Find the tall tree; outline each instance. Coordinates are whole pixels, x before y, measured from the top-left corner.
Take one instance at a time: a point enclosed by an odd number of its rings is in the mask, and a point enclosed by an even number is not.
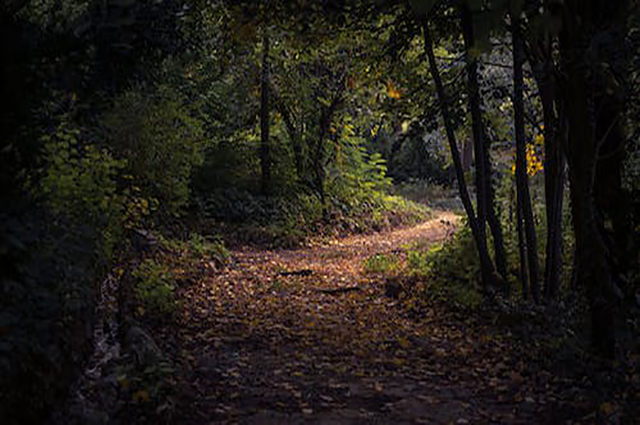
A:
[[[530,43],[526,47],[527,58],[532,69],[542,108],[543,119],[545,200],[545,207],[547,223],[545,266],[544,277],[544,296],[547,301],[554,299],[557,295],[559,290],[562,267],[562,215],[564,191],[564,170],[565,166],[564,155],[562,148],[565,144],[566,126],[562,103],[557,101],[556,96],[558,89],[555,80],[555,65],[553,61],[553,47],[552,40],[539,26],[534,28],[528,27]],[[539,8],[531,8],[527,17],[529,21],[539,21],[542,17]],[[550,6],[545,2],[543,12]]]
[[[467,94],[472,123],[472,130],[474,146],[476,173],[476,190],[477,214],[480,237],[486,239],[486,223],[488,223],[492,232],[497,270],[506,284],[506,256],[504,248],[503,235],[501,225],[495,211],[495,198],[492,184],[491,171],[491,162],[489,153],[490,145],[482,118],[480,91],[478,77],[478,61],[475,52],[475,44],[472,11],[468,3],[464,2],[460,4],[461,25],[466,54]]]
[[[607,109],[611,116],[605,120],[598,120],[604,102],[619,105],[616,95],[622,91],[623,87],[616,87],[615,78],[611,79],[610,68],[607,59],[615,56],[619,39],[611,36],[624,27],[627,18],[628,6],[627,1],[607,2],[599,0],[567,0],[562,11],[562,29],[559,36],[562,73],[562,97],[567,110],[568,130],[567,155],[575,242],[576,270],[577,281],[585,287],[591,310],[592,343],[596,351],[611,359],[615,353],[615,329],[614,322],[616,301],[614,275],[611,261],[617,252],[607,248],[594,194],[597,186],[603,177],[596,170],[604,136],[610,131],[605,126],[620,120],[623,108],[617,106]],[[610,164],[609,172],[620,172],[621,162]]]
[[[467,187],[462,163],[455,135],[453,120],[450,112],[448,98],[446,94],[438,68],[435,56],[433,50],[433,42],[430,33],[427,19],[425,17],[422,22],[425,48],[429,64],[430,73],[434,81],[440,105],[440,108],[451,153],[459,192],[476,245],[480,260],[482,278],[485,287],[492,285],[495,279],[495,273],[492,261],[489,255],[486,242],[486,237],[482,232],[474,211]]]
[[[270,194],[271,186],[271,167],[270,148],[269,131],[270,127],[269,118],[270,116],[269,101],[269,38],[265,27],[265,32],[263,35],[263,43],[261,78],[261,103],[260,122],[261,136],[260,153],[261,175],[261,188],[262,194],[266,196]]]
[[[539,262],[538,262],[536,234],[530,197],[527,169],[524,109],[523,87],[524,83],[523,73],[524,53],[524,45],[521,32],[521,22],[517,13],[512,13],[511,17],[513,52],[513,70],[514,90],[513,102],[514,110],[514,124],[516,144],[516,170],[517,202],[524,224],[524,231],[526,243],[527,263],[528,263],[531,294],[535,302],[540,302]]]

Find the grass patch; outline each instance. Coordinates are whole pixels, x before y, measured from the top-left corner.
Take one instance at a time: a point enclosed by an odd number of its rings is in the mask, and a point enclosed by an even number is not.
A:
[[[400,265],[399,259],[396,255],[392,254],[376,254],[364,260],[363,266],[366,273],[375,274],[390,274],[398,270]]]

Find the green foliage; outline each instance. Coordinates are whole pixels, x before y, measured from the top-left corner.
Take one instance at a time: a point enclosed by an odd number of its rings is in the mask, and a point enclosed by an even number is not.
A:
[[[420,277],[425,280],[422,290],[415,295],[419,297],[439,299],[456,308],[464,309],[476,309],[483,300],[479,279],[479,267],[473,239],[469,227],[464,224],[452,239],[441,244],[433,245],[425,249],[418,248],[408,252],[406,265],[409,274]]]
[[[174,297],[175,283],[175,277],[165,264],[157,262],[151,259],[145,259],[132,271],[132,275],[135,279],[133,291],[142,308],[141,312],[147,312],[154,316],[160,316],[173,313],[177,305]]]
[[[105,136],[114,148],[128,159],[128,170],[142,189],[144,197],[158,199],[164,211],[175,213],[188,202],[190,177],[194,168],[202,164],[204,157],[205,140],[203,136],[202,123],[191,115],[178,94],[168,86],[160,86],[152,90],[139,87],[125,92],[115,100],[112,109],[103,115],[102,122],[105,128]]]
[[[407,253],[406,265],[410,275],[427,276],[431,270],[431,264],[428,257],[428,253],[423,252],[416,250],[409,250]]]
[[[104,254],[110,257],[114,245],[119,238],[120,222],[123,210],[123,198],[117,191],[117,176],[126,165],[126,161],[117,159],[106,149],[99,149],[94,144],[82,143],[80,130],[63,121],[52,134],[42,136],[44,165],[41,171],[41,178],[39,182],[39,192],[44,196],[46,204],[53,213],[71,220],[95,226],[102,232],[102,240],[100,244]]]
[[[221,239],[217,238],[210,240],[201,235],[193,232],[190,236],[188,243],[189,248],[192,254],[202,257],[213,259],[220,264],[224,264],[229,258],[230,254]]]
[[[385,274],[392,273],[398,269],[399,265],[399,261],[397,256],[392,254],[375,254],[364,261],[363,265],[364,269],[367,273],[380,274]]]

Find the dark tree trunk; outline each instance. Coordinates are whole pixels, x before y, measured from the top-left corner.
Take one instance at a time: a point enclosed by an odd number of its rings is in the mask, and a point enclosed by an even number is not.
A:
[[[322,206],[323,220],[328,220],[329,216],[328,203],[327,205],[325,182],[326,178],[325,161],[326,154],[325,143],[329,129],[335,113],[337,109],[342,102],[343,97],[344,80],[338,86],[338,91],[335,95],[331,103],[327,106],[322,105],[319,124],[319,132],[315,147],[313,159],[314,185],[317,194]]]
[[[535,227],[530,197],[527,172],[524,109],[523,88],[523,75],[524,47],[520,27],[520,19],[512,15],[512,26],[514,81],[514,95],[513,99],[515,136],[516,142],[516,178],[518,207],[521,211],[524,222],[524,228],[531,294],[535,302],[540,302],[539,268]]]
[[[484,286],[488,287],[495,284],[496,279],[493,264],[489,255],[486,243],[486,236],[481,233],[474,211],[467,187],[464,175],[463,167],[455,135],[454,127],[452,118],[450,114],[448,101],[440,75],[433,50],[433,43],[431,39],[427,21],[423,19],[423,29],[426,53],[428,58],[430,71],[435,84],[441,111],[445,125],[445,129],[451,153],[458,186],[459,194],[468,219],[469,223],[476,245],[480,259],[481,271]]]
[[[596,351],[609,358],[613,357],[615,345],[615,338],[613,322],[614,305],[611,272],[606,260],[606,248],[597,224],[596,211],[593,196],[593,183],[595,175],[596,159],[595,139],[592,126],[588,125],[590,117],[587,95],[589,89],[582,79],[581,72],[574,71],[567,74],[567,100],[573,103],[569,112],[569,176],[571,187],[571,199],[576,249],[576,277],[578,284],[585,286],[591,309],[592,342]]]
[[[466,62],[468,99],[471,116],[476,170],[476,184],[477,218],[480,237],[486,240],[486,226],[487,220],[492,231],[497,270],[502,277],[502,281],[506,284],[506,261],[501,224],[495,212],[493,190],[491,180],[491,164],[489,154],[490,144],[486,135],[482,119],[477,60],[468,54],[474,45],[473,24],[471,13],[467,6],[461,5],[462,30],[465,47],[467,53]]]
[[[544,158],[545,204],[547,225],[544,280],[544,297],[548,302],[556,298],[559,290],[563,262],[562,255],[562,242],[563,238],[562,217],[564,190],[564,170],[565,166],[563,149],[566,144],[566,119],[560,99],[556,99],[557,91],[554,75],[554,65],[552,55],[552,41],[541,38],[531,43],[528,53],[533,74],[538,90],[543,112]]]
[[[596,95],[598,74],[593,72],[594,66],[587,54],[595,28],[601,30],[607,26],[615,27],[619,23],[625,21],[626,2],[610,2],[606,5],[597,1],[582,1],[572,0],[565,3],[566,10],[563,16],[563,29],[560,35],[561,58],[564,78],[562,96],[567,110],[568,132],[567,155],[576,250],[576,277],[578,285],[585,287],[591,310],[592,345],[597,353],[608,358],[613,358],[615,353],[615,295],[612,271],[607,257],[614,253],[608,251],[599,226],[596,205],[594,198],[597,160],[600,148],[597,137],[600,132],[596,118]]]
[[[517,202],[516,208],[517,212],[517,232],[518,240],[519,264],[519,278],[521,282],[522,294],[523,299],[529,299],[530,292],[529,289],[527,271],[527,250],[524,232],[524,228],[522,206],[522,202]]]
[[[472,140],[466,137],[463,143],[462,154],[462,168],[465,173],[470,171],[472,166],[473,158],[473,149]]]
[[[507,267],[506,254],[504,246],[504,239],[501,222],[496,212],[496,207],[495,192],[491,177],[493,173],[489,154],[490,150],[490,143],[489,138],[485,136],[485,160],[486,180],[485,185],[487,192],[487,215],[488,223],[492,233],[493,239],[497,272],[500,274],[504,282],[507,283]]]
[[[608,22],[606,32],[609,42],[603,55],[608,67],[609,76],[595,96],[596,126],[595,133],[597,149],[597,160],[594,191],[598,216],[609,254],[610,265],[616,284],[620,285],[628,300],[635,304],[635,289],[627,277],[633,275],[637,266],[638,252],[634,237],[634,230],[631,193],[623,187],[623,179],[622,172],[627,153],[627,135],[625,131],[624,114],[625,102],[629,102],[628,95],[633,90],[628,90],[630,77],[628,76],[630,56],[627,52],[628,47],[624,2],[619,2],[620,9],[606,8],[613,14]],[[613,85],[611,76],[616,77]]]
[[[273,98],[276,108],[282,117],[285,125],[293,153],[297,179],[299,183],[304,185],[306,181],[305,170],[302,149],[302,136],[294,121],[294,115],[281,98],[273,87],[271,89],[271,97]]]
[[[266,196],[270,194],[271,172],[270,146],[269,135],[269,118],[270,114],[269,103],[269,39],[266,33],[263,37],[263,51],[261,77],[261,112],[260,116],[261,136],[260,153],[261,175],[261,188],[262,194]]]
[[[596,142],[599,147],[594,190],[600,229],[605,237],[605,242],[610,253],[612,272],[617,277],[627,275],[632,271],[638,257],[633,238],[633,228],[630,195],[622,186],[622,165],[626,155],[625,143],[626,139],[624,132],[621,107],[612,99],[601,98],[596,100],[596,110],[600,112],[596,122]],[[618,279],[627,297],[634,297],[635,288],[631,287],[624,279]]]
[[[535,73],[543,110],[544,134],[544,147],[545,155],[544,164],[545,190],[547,229],[544,296],[548,301],[556,298],[558,294],[562,269],[562,216],[564,189],[564,159],[562,148],[565,135],[564,112],[557,116],[554,107],[554,90],[551,74],[551,66],[549,62],[545,62],[542,69]]]

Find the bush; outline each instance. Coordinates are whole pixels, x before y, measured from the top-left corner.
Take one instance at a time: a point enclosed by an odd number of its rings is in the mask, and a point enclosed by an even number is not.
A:
[[[217,238],[210,240],[201,235],[193,232],[190,236],[188,243],[191,253],[197,256],[210,258],[223,265],[228,259],[230,255],[229,251],[226,248],[221,240]]]
[[[376,254],[364,260],[364,268],[367,273],[383,274],[392,272],[398,269],[399,264],[397,256],[390,254]]]
[[[132,272],[132,276],[136,279],[133,288],[134,295],[142,307],[141,313],[147,313],[158,317],[164,315],[174,313],[176,306],[176,301],[174,297],[175,283],[175,276],[168,270],[166,266],[151,259],[146,259],[139,264]]]
[[[142,190],[141,195],[146,198],[157,198],[168,213],[177,213],[189,200],[189,184],[193,168],[202,164],[204,158],[205,140],[203,136],[202,123],[191,116],[177,93],[163,85],[150,91],[140,87],[125,92],[116,99],[111,110],[102,116],[105,135],[115,150],[128,159],[128,170]]]
[[[410,274],[424,277],[426,281],[422,288],[423,293],[417,295],[421,297],[430,298],[434,297],[441,299],[454,307],[464,309],[473,309],[479,306],[483,299],[479,279],[479,266],[474,242],[469,227],[463,224],[460,229],[452,239],[442,244],[436,244],[424,251],[418,250],[408,252],[407,259],[407,267]]]
[[[81,131],[63,121],[52,134],[42,136],[44,165],[40,171],[41,177],[36,192],[42,194],[49,210],[55,215],[64,217],[68,220],[93,226],[100,231],[102,236],[99,246],[109,259],[114,245],[118,240],[123,209],[123,197],[118,193],[116,181],[120,172],[126,165],[126,161],[117,159],[107,149],[98,149],[95,145],[81,142]]]

